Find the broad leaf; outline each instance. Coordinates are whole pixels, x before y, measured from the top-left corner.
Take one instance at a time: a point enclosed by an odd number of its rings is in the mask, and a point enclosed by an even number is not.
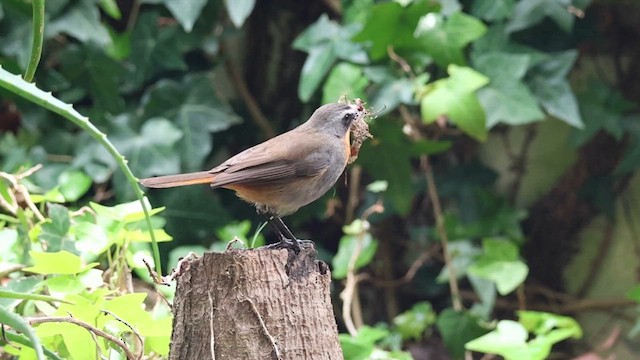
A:
[[[161,137],[150,134],[155,140],[157,146],[167,145],[167,157],[172,153],[180,158],[180,170],[193,171],[202,169],[202,163],[207,155],[211,152],[212,146],[211,133],[225,130],[231,126],[240,122],[229,106],[218,99],[213,87],[213,79],[206,76],[192,76],[185,78],[181,83],[165,80],[158,83],[145,95],[143,101],[144,109],[143,118],[159,116],[172,120],[178,127],[182,135],[177,144],[178,153]],[[172,173],[166,169],[155,169],[153,173],[157,175]],[[177,168],[172,172],[177,172]]]
[[[234,25],[238,28],[242,27],[245,21],[254,9],[255,3],[256,0],[225,0],[224,3],[230,18]]]
[[[163,0],[165,5],[180,24],[186,32],[191,32],[195,23],[207,2],[207,0]],[[238,0],[239,3],[243,1]]]
[[[365,98],[364,90],[368,83],[367,78],[363,76],[363,73],[361,67],[347,63],[340,63],[333,68],[326,81],[323,87],[323,103],[329,103],[334,102],[346,94],[350,98]]]
[[[92,263],[84,265],[80,257],[77,256],[66,251],[52,252],[46,252],[30,251],[29,253],[33,260],[34,264],[33,266],[25,268],[24,271],[47,275],[50,274],[76,274],[92,268],[98,265],[98,263]]]

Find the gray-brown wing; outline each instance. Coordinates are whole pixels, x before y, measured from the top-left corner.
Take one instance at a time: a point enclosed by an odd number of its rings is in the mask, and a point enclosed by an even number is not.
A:
[[[309,151],[308,146],[280,154],[266,154],[254,150],[246,154],[243,152],[225,162],[211,171],[215,176],[212,186],[217,187],[232,184],[276,185],[317,175],[325,171],[330,166],[330,154],[325,151]]]

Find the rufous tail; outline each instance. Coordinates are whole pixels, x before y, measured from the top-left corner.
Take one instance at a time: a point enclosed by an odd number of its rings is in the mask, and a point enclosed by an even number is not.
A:
[[[214,176],[206,170],[201,172],[198,172],[182,174],[162,176],[143,179],[139,180],[141,184],[147,187],[154,188],[166,188],[183,186],[197,184],[212,183]]]

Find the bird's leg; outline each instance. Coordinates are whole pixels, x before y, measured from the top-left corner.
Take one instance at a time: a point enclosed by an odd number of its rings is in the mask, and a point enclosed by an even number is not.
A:
[[[276,215],[268,213],[264,213],[267,219],[268,223],[274,232],[279,236],[280,240],[280,246],[284,248],[292,248],[296,253],[296,254],[300,252],[300,247],[299,243],[297,239],[290,230],[284,223],[280,217]]]

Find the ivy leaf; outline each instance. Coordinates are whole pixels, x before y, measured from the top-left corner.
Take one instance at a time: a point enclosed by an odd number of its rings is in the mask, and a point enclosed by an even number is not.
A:
[[[91,41],[100,46],[107,46],[111,41],[108,32],[101,22],[99,10],[92,2],[81,1],[76,3],[61,16],[51,21],[45,29],[47,39],[53,37],[55,34],[64,33],[82,42],[87,42]]]
[[[181,83],[170,80],[160,81],[145,94],[143,101],[143,118],[160,116],[174,121],[183,135],[177,143],[178,153],[174,149],[169,151],[180,157],[181,170],[190,171],[200,170],[205,157],[211,152],[212,144],[211,133],[222,131],[241,121],[239,117],[233,113],[230,107],[219,100],[213,88],[213,80],[206,76],[187,76]],[[162,138],[155,135],[159,146],[164,142]],[[162,171],[153,174],[166,174],[170,172]]]
[[[566,32],[570,32],[573,26],[574,19],[573,15],[566,8],[572,3],[568,0],[529,0],[518,2],[513,11],[513,16],[507,25],[506,32],[514,32],[528,28],[538,23],[547,16],[551,18],[560,28]]]
[[[468,350],[503,355],[507,360],[524,359],[531,359],[529,349],[526,343],[528,333],[522,324],[511,320],[500,320],[497,325],[496,330],[484,335],[465,344],[465,348]],[[545,356],[538,359],[546,358]]]
[[[465,351],[464,344],[469,341],[489,332],[485,328],[479,325],[480,320],[476,317],[467,311],[456,311],[449,308],[442,311],[439,315],[436,323],[438,330],[442,336],[445,346],[452,356],[457,359],[463,358]]]
[[[164,4],[186,32],[191,32],[195,23],[207,2],[207,0],[163,0]]]
[[[137,22],[136,27],[133,31],[131,37],[131,52],[130,56],[131,70],[128,83],[129,91],[136,89],[146,81],[162,71],[177,70],[186,70],[187,66],[182,57],[182,53],[178,39],[179,29],[177,26],[169,26],[161,29],[158,24],[159,14],[152,12],[142,14]]]
[[[26,271],[45,275],[56,274],[66,274],[73,275],[88,270],[100,264],[96,262],[84,265],[80,257],[64,250],[57,252],[48,252],[30,251],[29,253],[33,260],[34,265],[23,270]]]
[[[354,41],[372,44],[369,52],[374,60],[378,60],[386,56],[388,47],[393,46],[399,48],[415,48],[421,46],[420,42],[414,37],[414,32],[421,16],[428,12],[437,10],[437,5],[430,4],[426,1],[417,1],[408,6],[404,7],[396,2],[385,2],[374,5],[371,9],[371,13],[362,30],[353,39]]]
[[[502,20],[510,17],[513,11],[515,0],[476,0],[472,3],[471,12],[474,16],[490,21]]]
[[[419,341],[426,329],[435,323],[436,319],[436,315],[430,303],[422,301],[424,302],[419,302],[413,305],[412,308],[400,314],[393,319],[393,322],[396,327],[396,329],[401,335],[404,340],[414,339],[412,340]]]
[[[502,295],[506,295],[523,283],[527,276],[529,270],[526,264],[518,259],[518,250],[517,246],[508,240],[490,239],[484,239],[483,244],[484,254],[477,259],[466,271],[471,275],[490,280],[494,282],[498,291]]]
[[[412,155],[412,150],[405,137],[400,126],[388,121],[378,121],[370,125],[372,134],[381,134],[373,140],[365,142],[359,156],[358,161],[375,180],[387,180],[389,185],[385,193],[393,207],[399,214],[405,214],[409,211],[413,195],[411,179],[411,166],[410,159]]]
[[[469,68],[452,65],[448,66],[449,78],[439,80],[431,84],[427,93],[421,100],[421,110],[423,121],[430,123],[435,121],[441,116],[446,115],[467,134],[481,141],[486,140],[487,132],[485,114],[476,96],[473,92],[487,84],[489,80],[483,75]]]
[[[468,44],[484,35],[486,31],[486,26],[479,20],[473,17],[460,12],[457,12],[445,19],[441,15],[434,13],[430,13],[421,18],[415,31],[415,35],[419,38],[423,45],[425,51],[430,54],[438,65],[445,67],[450,64],[465,65],[465,59],[462,51]]]
[[[339,242],[338,252],[337,253],[332,260],[332,274],[335,279],[343,279],[347,276],[348,268],[351,257],[357,246],[358,242],[361,242],[360,249],[360,253],[355,264],[355,269],[359,269],[369,264],[373,258],[378,246],[377,240],[373,239],[370,233],[365,233],[361,235],[347,235],[342,237]],[[362,239],[358,237],[362,235]]]
[[[567,74],[573,66],[577,57],[577,52],[574,50],[569,50],[549,57],[531,69],[531,78],[529,82],[533,92],[548,113],[574,127],[581,128],[584,126],[575,96],[566,78]]]
[[[235,26],[238,28],[242,27],[245,21],[254,9],[255,4],[255,0],[225,0],[224,3],[228,13],[229,17]]]
[[[129,129],[127,131],[125,126],[120,127],[120,131],[112,136],[112,141],[127,158],[131,166],[140,177],[148,177],[154,175],[176,173],[180,171],[180,154],[175,151],[174,146],[183,135],[183,132],[165,118],[151,118],[143,124],[140,133],[136,133]]]
[[[476,69],[489,77],[491,81],[488,86],[478,91],[478,98],[487,116],[487,127],[491,127],[500,122],[512,125],[518,125],[543,120],[545,116],[538,105],[536,99],[524,84],[522,80],[529,66],[530,57],[525,54],[513,54],[494,52],[481,54],[474,59],[474,65]]]
[[[60,191],[67,202],[74,202],[79,199],[91,188],[92,182],[91,177],[79,170],[69,170],[64,172],[59,176],[58,181],[60,185]]]
[[[326,81],[323,87],[323,103],[330,103],[336,101],[344,95],[348,95],[349,98],[361,98],[365,97],[364,90],[368,83],[368,79],[363,76],[363,72],[361,67],[348,63],[340,63],[333,68]]]
[[[39,237],[41,241],[45,242],[48,246],[48,250],[53,252],[63,250],[76,251],[73,239],[68,233],[70,228],[70,218],[68,209],[62,205],[49,203],[48,206],[48,214],[49,220],[42,225],[42,230]]]
[[[336,22],[330,20],[324,13],[319,19],[294,40],[293,46],[295,49],[307,52],[308,56],[302,69],[300,81],[298,87],[298,95],[302,101],[307,102],[318,87],[336,60],[341,59],[356,63],[367,63],[368,57],[361,44],[354,43],[350,39],[360,28],[360,24],[353,24],[343,27]]]

